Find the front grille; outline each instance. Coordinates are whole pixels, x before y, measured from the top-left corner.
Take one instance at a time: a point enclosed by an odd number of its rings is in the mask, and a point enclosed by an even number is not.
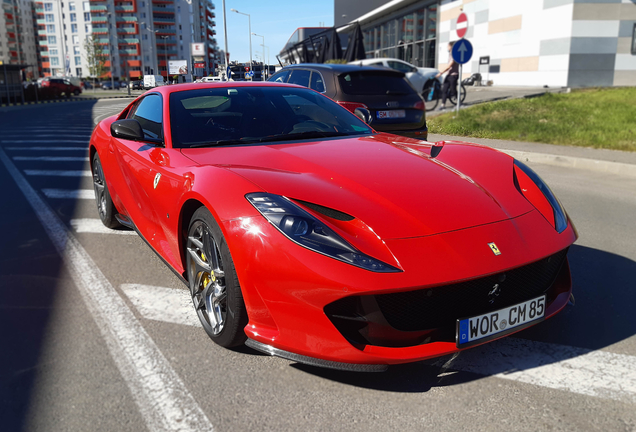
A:
[[[563,267],[566,260],[567,248],[551,256],[528,265],[485,277],[459,283],[405,292],[377,295],[352,296],[343,298],[325,306],[324,311],[334,325],[347,340],[355,347],[362,350],[367,345],[390,347],[403,347],[419,345],[437,341],[453,342],[455,338],[455,327],[457,319],[476,316],[529,300],[545,293],[547,306],[551,305],[562,287],[556,280],[568,268]],[[492,292],[496,284],[499,291],[496,297]]]
[[[378,295],[374,296],[378,305],[387,322],[394,328],[401,331],[417,331],[454,326],[457,319],[479,315],[525,301],[548,292],[566,258],[567,248],[547,258],[528,265],[482,278],[454,284],[406,292]],[[499,295],[489,294],[494,289],[496,284],[500,290]],[[547,304],[554,299],[548,298]]]

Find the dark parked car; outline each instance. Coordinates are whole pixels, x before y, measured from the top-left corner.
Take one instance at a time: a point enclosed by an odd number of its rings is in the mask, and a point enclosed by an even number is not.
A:
[[[141,80],[134,80],[136,81],[131,81],[129,85],[132,90],[143,90],[143,81]]]
[[[307,87],[324,94],[352,112],[364,116],[365,109],[371,115],[363,119],[378,131],[389,132],[420,139],[427,139],[427,131],[424,101],[406,78],[403,72],[385,68],[367,66],[332,64],[299,64],[287,66],[271,77],[268,81],[295,84]],[[363,110],[356,113],[356,108],[363,108]]]
[[[68,80],[63,78],[44,78],[40,83],[43,93],[49,96],[54,97],[59,97],[63,94],[67,97],[73,95],[78,96],[82,91],[81,87],[75,85]]]
[[[126,88],[127,83],[124,81],[115,81],[114,83],[115,89],[124,88]],[[102,89],[106,90],[110,90],[112,89],[112,85],[111,81],[106,81],[101,84]]]

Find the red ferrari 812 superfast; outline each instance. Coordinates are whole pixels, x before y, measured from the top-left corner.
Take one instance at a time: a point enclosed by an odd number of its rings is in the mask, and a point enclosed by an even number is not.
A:
[[[210,338],[224,348],[245,344],[257,350],[299,362],[344,370],[379,371],[392,364],[411,362],[452,353],[508,335],[553,316],[567,304],[572,292],[567,252],[578,236],[564,209],[546,184],[526,165],[495,149],[463,142],[427,142],[374,131],[370,112],[358,108],[355,115],[314,90],[286,84],[226,82],[165,86],[144,93],[119,114],[100,122],[90,140],[90,157],[99,216],[107,227],[132,227],[188,286],[197,316]]]

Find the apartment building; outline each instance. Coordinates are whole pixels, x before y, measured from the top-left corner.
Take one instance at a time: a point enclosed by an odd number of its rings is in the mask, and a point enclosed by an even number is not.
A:
[[[205,43],[206,53],[204,60],[205,67],[195,71],[202,75],[216,66],[218,48],[215,38],[214,4],[210,0],[77,0],[1,0],[3,4],[3,18],[7,32],[0,30],[0,52],[4,52],[4,46],[11,48],[5,57],[7,62],[37,65],[37,76],[63,75],[81,77],[89,77],[90,71],[86,49],[86,41],[91,37],[100,47],[105,61],[106,73],[101,77],[125,77],[136,78],[145,74],[167,74],[167,63],[171,60],[191,60],[190,47],[192,43]],[[24,26],[15,19],[21,6],[31,20],[24,19]],[[14,47],[20,37],[25,43],[22,51]]]
[[[37,58],[35,39],[36,35],[32,32],[33,27],[32,0],[2,0],[2,9],[0,16],[0,62],[7,64],[21,64],[30,66],[24,70],[25,78],[38,77]]]

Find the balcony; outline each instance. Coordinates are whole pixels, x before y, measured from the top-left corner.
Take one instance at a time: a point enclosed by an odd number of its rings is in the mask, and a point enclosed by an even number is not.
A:
[[[135,38],[125,38],[121,39],[118,39],[117,42],[119,44],[137,44],[139,43],[139,39]]]
[[[161,25],[161,24],[168,25],[175,25],[175,21],[174,17],[170,18],[166,17],[162,17],[158,18],[153,16],[153,22],[156,26],[158,24]]]
[[[176,49],[172,50],[165,50],[158,48],[157,49],[157,54],[162,56],[165,55],[175,55],[177,54],[177,50]],[[163,44],[158,44],[158,47],[161,47],[162,45]]]
[[[137,22],[137,17],[135,16],[118,16],[116,20],[117,23],[124,22]]]
[[[94,28],[93,26],[92,33],[95,35],[103,35],[108,34],[108,29],[106,28]]]
[[[117,33],[120,34],[138,34],[138,31],[136,27],[118,27],[117,29]]]
[[[47,33],[45,29],[43,30],[37,30],[37,34],[43,36],[45,36]]]
[[[39,25],[46,25],[46,23],[45,19],[37,19],[36,22]]]
[[[91,22],[94,22],[105,23],[108,21],[108,17],[106,16],[91,16]]]
[[[116,6],[115,9],[116,12],[128,12],[132,13],[135,12],[135,7],[132,5],[123,5],[121,6]]]
[[[107,6],[105,5],[91,5],[90,7],[90,11],[93,12],[106,12],[107,10]]]
[[[136,49],[126,49],[122,50],[119,50],[119,54],[120,56],[129,55],[139,55],[139,51]]]
[[[174,7],[167,7],[153,6],[152,8],[153,12],[160,13],[168,13],[173,14],[176,12],[175,11]]]

